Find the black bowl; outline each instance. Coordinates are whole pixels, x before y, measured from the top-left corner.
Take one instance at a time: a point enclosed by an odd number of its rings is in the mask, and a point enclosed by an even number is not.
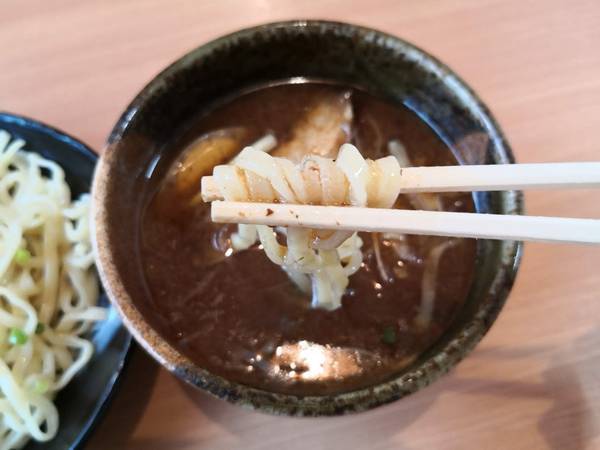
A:
[[[60,424],[57,435],[53,440],[45,443],[30,442],[24,450],[44,449],[49,450],[58,449],[62,450],[81,448],[107,405],[125,366],[131,345],[132,338],[123,326],[118,315],[102,291],[99,304],[109,307],[109,317],[106,321],[96,324],[91,333],[91,338],[96,349],[91,360],[85,367],[58,395],[55,401],[59,412]],[[10,133],[13,138],[20,138],[26,141],[25,150],[35,152],[57,163],[64,169],[67,180],[74,198],[90,190],[90,185],[97,157],[86,145],[60,131],[31,119],[6,113],[0,113],[0,128]]]
[[[467,301],[453,324],[436,343],[412,364],[389,380],[362,389],[330,395],[296,396],[251,387],[216,375],[195,363],[171,344],[156,325],[155,318],[140,301],[147,293],[139,260],[135,256],[139,196],[145,187],[145,174],[158,157],[172,157],[173,143],[199,113],[222,100],[251,87],[286,80],[317,80],[358,87],[378,97],[410,108],[432,127],[454,152],[457,159],[463,164],[502,164],[514,162],[511,150],[495,120],[475,93],[450,69],[432,56],[400,38],[351,24],[301,20],[263,25],[239,31],[203,45],[179,59],[154,78],[135,98],[115,125],[97,168],[93,185],[93,211],[96,233],[92,238],[96,247],[99,271],[110,298],[122,314],[124,321],[140,344],[160,363],[186,381],[230,402],[278,414],[314,416],[343,414],[360,411],[394,401],[427,386],[453,367],[472,350],[494,322],[510,291],[520,260],[521,244],[513,241],[479,240],[477,268]],[[519,192],[503,192],[481,192],[473,195],[479,213],[522,214],[522,199]]]

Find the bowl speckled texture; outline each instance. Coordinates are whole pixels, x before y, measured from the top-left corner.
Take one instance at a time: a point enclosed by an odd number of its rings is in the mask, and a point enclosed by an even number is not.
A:
[[[298,77],[331,81],[361,87],[378,96],[403,104],[418,112],[454,151],[460,161],[467,164],[513,163],[512,154],[496,123],[480,100],[450,69],[429,55],[400,39],[373,30],[346,24],[316,21],[293,21],[265,25],[243,30],[208,43],[181,58],[151,81],[134,100],[114,127],[96,172],[93,191],[98,261],[103,282],[112,301],[121,312],[128,328],[147,351],[169,370],[188,382],[230,402],[278,414],[315,416],[344,414],[363,410],[394,401],[431,383],[459,362],[479,341],[495,320],[513,283],[520,257],[521,244],[513,242],[483,241],[478,242],[477,274],[465,306],[454,324],[434,346],[394,379],[368,388],[336,395],[300,396],[277,394],[231,382],[198,367],[164,340],[154,327],[155,321],[136,300],[147,293],[135,254],[139,198],[148,168],[170,148],[167,144],[177,136],[197,113],[217,101],[249,86]],[[517,214],[522,211],[521,196],[515,192],[479,193],[475,196],[478,213]]]

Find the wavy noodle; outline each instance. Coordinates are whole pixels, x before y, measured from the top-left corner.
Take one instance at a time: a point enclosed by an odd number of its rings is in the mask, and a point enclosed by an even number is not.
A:
[[[435,193],[414,193],[412,194],[407,194],[408,199],[414,208],[419,210],[442,211],[443,207],[440,195]],[[413,165],[409,157],[405,146],[398,140],[392,140],[388,142],[388,150],[391,155],[394,156],[402,167],[412,167]]]
[[[392,156],[373,161],[364,159],[354,145],[343,144],[336,160],[313,155],[307,157],[297,166],[286,159],[274,157],[250,147],[243,150],[235,159],[232,164],[214,167],[213,175],[220,192],[227,201],[283,202],[301,204],[346,205],[390,208],[399,194],[400,167],[396,159]],[[282,266],[291,279],[305,292],[312,288],[312,306],[335,310],[341,305],[341,299],[348,284],[348,277],[357,271],[362,261],[362,241],[356,233],[335,231],[289,228],[286,234],[286,245],[279,244],[275,231],[265,226],[240,225],[238,232],[232,236],[232,245],[235,250],[247,249],[259,239],[266,254],[275,264]]]
[[[428,327],[431,323],[435,301],[436,287],[436,281],[438,277],[438,272],[440,261],[446,250],[456,245],[458,240],[447,240],[431,248],[427,256],[421,284],[421,303],[419,311],[414,321],[422,328]]]
[[[90,198],[86,194],[73,202],[63,171],[59,165],[36,154],[22,151],[24,140],[11,140],[9,134],[0,130],[0,450],[20,449],[31,437],[42,442],[53,438],[58,428],[58,413],[52,401],[56,392],[64,387],[90,359],[93,351],[92,343],[79,335],[88,332],[93,323],[105,319],[106,309],[96,306],[98,295],[98,280],[92,266],[93,256],[90,241],[89,214]]]

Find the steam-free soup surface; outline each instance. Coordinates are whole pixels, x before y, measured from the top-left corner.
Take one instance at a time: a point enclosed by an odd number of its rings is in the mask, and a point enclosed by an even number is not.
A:
[[[388,155],[388,141],[400,140],[414,165],[457,164],[450,150],[416,114],[402,106],[388,104],[365,93],[341,87],[312,83],[265,87],[236,97],[201,115],[167,153],[172,156],[159,163],[141,223],[140,253],[149,293],[144,306],[168,340],[191,359],[213,373],[252,387],[300,395],[317,395],[361,388],[393,377],[439,339],[464,303],[471,281],[475,257],[475,243],[471,240],[416,236],[362,234],[364,259],[361,269],[352,276],[340,309],[329,311],[310,308],[310,297],[299,290],[279,267],[273,264],[259,247],[233,253],[227,240],[236,227],[210,223],[209,206],[198,201],[199,177],[210,174],[213,165],[224,162],[244,147],[270,132],[276,136],[279,145],[272,154],[298,160],[308,151],[334,157],[341,142],[353,142],[365,156],[373,159]],[[447,194],[443,196],[400,196],[395,207],[473,211],[472,197],[462,194]],[[429,320],[423,321],[423,288],[433,290],[434,305]]]

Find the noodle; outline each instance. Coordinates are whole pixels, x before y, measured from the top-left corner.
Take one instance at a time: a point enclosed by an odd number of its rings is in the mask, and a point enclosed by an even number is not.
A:
[[[399,183],[400,167],[396,159],[392,156],[373,161],[364,159],[358,150],[350,144],[343,144],[340,149],[337,159],[333,160],[315,155],[307,156],[298,166],[286,159],[273,157],[268,154],[249,147],[243,150],[231,164],[214,167],[213,174],[217,185],[224,198],[231,201],[252,201],[364,206],[388,208],[392,206],[400,190]],[[362,261],[362,241],[356,233],[348,232],[288,228],[286,235],[287,245],[282,245],[278,242],[276,233],[267,226],[240,225],[237,233],[232,236],[232,245],[235,250],[247,249],[259,239],[269,260],[282,266],[291,279],[305,292],[312,286],[312,306],[328,309],[335,309],[341,306],[341,299],[349,281],[348,277],[357,271]]]
[[[11,140],[10,135],[0,129],[0,450],[20,449],[30,438],[46,442],[55,436],[59,422],[58,413],[52,401],[57,391],[63,388],[90,359],[93,351],[92,343],[80,336],[89,331],[93,323],[105,319],[106,309],[96,306],[98,295],[98,280],[92,266],[93,258],[89,233],[89,195],[83,195],[73,203],[62,167],[36,154],[22,151],[25,142],[19,139]]]
[[[446,250],[456,245],[457,240],[447,240],[435,246],[430,250],[426,260],[421,286],[422,291],[421,296],[421,305],[417,316],[415,319],[416,324],[422,328],[428,327],[431,322],[435,303],[436,283],[440,261]]]
[[[258,237],[257,233],[256,226],[248,224],[238,224],[238,231],[231,236],[232,248],[238,250],[246,249],[255,244]],[[277,145],[277,138],[272,134],[267,134],[249,146],[253,150],[261,152],[270,153]],[[239,154],[231,160],[229,164],[236,164],[239,158]]]
[[[408,199],[415,209],[435,211],[442,211],[443,209],[440,196],[434,193],[414,193],[412,194],[407,194]],[[392,140],[388,142],[388,150],[390,154],[394,156],[402,167],[412,167],[413,165],[409,157],[405,147],[399,140]]]

